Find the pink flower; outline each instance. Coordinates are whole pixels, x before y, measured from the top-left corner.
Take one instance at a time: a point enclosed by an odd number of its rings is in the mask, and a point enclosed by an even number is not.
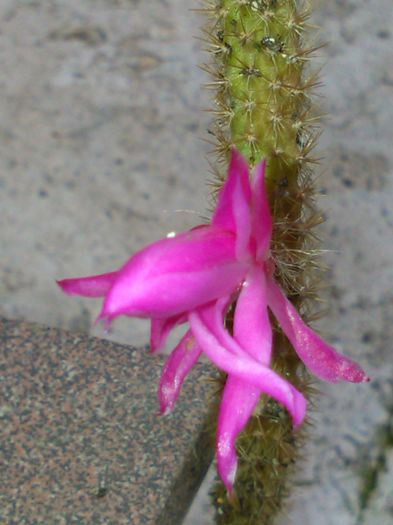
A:
[[[274,279],[269,253],[272,231],[272,221],[265,185],[265,163],[258,164],[251,182],[247,162],[234,148],[227,179],[221,191],[210,225],[200,226],[171,238],[162,239],[148,246],[136,254],[118,271],[97,276],[59,281],[59,285],[67,294],[105,298],[99,318],[109,322],[121,315],[151,318],[151,349],[156,351],[162,348],[170,331],[179,324],[189,322],[189,329],[166,361],[159,388],[159,397],[162,414],[172,410],[185,378],[203,351],[216,366],[228,374],[220,409],[217,437],[217,451],[218,471],[229,491],[232,491],[237,467],[235,441],[254,411],[262,393],[270,395],[285,406],[292,417],[295,426],[300,425],[306,414],[306,400],[298,390],[270,368],[272,353],[272,329],[268,312],[270,308],[301,360],[319,378],[332,382],[344,381],[361,382],[369,380],[362,369],[353,361],[338,353],[306,325]],[[233,336],[225,329],[225,319],[228,309],[235,303]]]

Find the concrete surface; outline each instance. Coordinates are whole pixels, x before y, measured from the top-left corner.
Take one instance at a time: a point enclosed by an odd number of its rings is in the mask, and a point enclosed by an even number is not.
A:
[[[200,62],[200,43],[191,37],[197,26],[196,17],[184,2],[115,0],[13,1],[0,0],[1,35],[0,42],[1,81],[0,114],[0,167],[3,198],[2,223],[8,226],[2,230],[1,295],[1,313],[58,326],[90,330],[99,309],[98,303],[70,299],[63,296],[53,284],[55,278],[80,274],[84,275],[118,268],[137,249],[174,229],[184,229],[198,222],[198,213],[205,213],[206,178],[207,164],[204,159],[206,131],[208,116],[200,111],[205,104],[200,88],[202,76],[196,65]],[[147,341],[141,322],[120,321],[116,326],[115,340],[137,345]],[[103,336],[102,328],[97,328],[94,333]]]
[[[110,270],[123,262],[135,249],[173,229],[183,229],[195,223],[197,214],[205,212],[207,165],[203,157],[208,148],[199,138],[205,138],[210,116],[199,110],[209,104],[199,85],[207,78],[195,65],[203,61],[199,42],[191,37],[198,33],[198,15],[188,12],[195,4],[173,0],[144,2],[128,0],[58,0],[34,1],[0,0],[0,55],[1,59],[0,134],[1,239],[2,257],[0,264],[1,314],[74,329],[89,330],[99,307],[98,303],[63,297],[52,284],[55,278]],[[280,525],[388,525],[393,522],[392,505],[393,468],[389,425],[392,418],[393,245],[392,241],[393,153],[393,9],[391,0],[316,0],[314,19],[321,27],[320,38],[330,45],[320,53],[324,64],[322,106],[329,114],[319,152],[325,156],[320,184],[326,195],[320,202],[329,220],[320,230],[329,251],[324,258],[331,267],[327,297],[331,311],[319,325],[331,341],[364,364],[374,381],[369,385],[320,385],[321,394],[307,461],[297,483],[299,490],[292,501],[292,510]],[[139,322],[117,322],[112,338],[137,345],[147,339]],[[209,504],[201,497],[185,522],[190,525],[210,525]],[[174,213],[178,208],[192,211]],[[96,328],[95,335],[105,335]]]

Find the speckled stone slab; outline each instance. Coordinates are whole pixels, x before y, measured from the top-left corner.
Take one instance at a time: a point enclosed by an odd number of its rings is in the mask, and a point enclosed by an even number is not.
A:
[[[112,525],[129,524],[174,525],[180,523],[206,471],[212,456],[206,424],[209,403],[214,387],[209,378],[212,370],[206,365],[197,366],[184,387],[182,395],[173,414],[159,418],[156,391],[162,364],[161,357],[152,356],[145,351],[86,336],[25,322],[0,320],[0,414],[1,418],[0,497],[0,524],[77,524]]]

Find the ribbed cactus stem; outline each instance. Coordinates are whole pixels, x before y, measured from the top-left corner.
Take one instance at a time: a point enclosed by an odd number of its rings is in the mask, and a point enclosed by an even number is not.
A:
[[[310,114],[310,96],[317,83],[315,75],[308,75],[305,67],[314,49],[304,48],[304,38],[309,12],[305,3],[294,0],[210,0],[204,10],[209,16],[209,25],[205,32],[213,60],[205,67],[213,78],[207,86],[215,90],[215,113],[217,118],[211,131],[215,138],[215,151],[220,161],[226,162],[231,146],[235,145],[248,159],[251,167],[265,158],[268,162],[267,175],[270,202],[275,221],[272,254],[276,267],[276,275],[291,301],[305,314],[306,301],[314,295],[313,271],[315,251],[311,246],[313,227],[322,221],[312,204],[313,185],[310,175],[311,152],[316,140],[315,117]],[[288,491],[289,473],[298,456],[299,445],[305,432],[294,431],[288,413],[274,401],[263,396],[258,409],[239,438],[237,444],[239,464],[235,488],[236,500],[228,501],[224,486],[218,481],[213,491],[217,523],[223,525],[272,525],[274,517],[281,508]],[[274,340],[274,368],[308,397],[311,391],[310,379],[284,335],[277,328]],[[218,172],[218,187],[223,180]]]
[[[216,59],[212,72],[215,78],[211,85],[218,88],[216,98],[218,118],[214,132],[219,142],[218,153],[225,154],[232,143],[254,164],[264,158],[270,158],[271,184],[275,181],[281,168],[285,166],[288,179],[297,178],[297,174],[314,143],[306,129],[311,123],[308,115],[310,91],[317,85],[314,77],[306,78],[303,70],[312,50],[302,48],[303,40],[302,36],[308,16],[308,11],[297,7],[298,2],[291,0],[218,0],[210,8],[216,19],[210,33],[211,47]]]

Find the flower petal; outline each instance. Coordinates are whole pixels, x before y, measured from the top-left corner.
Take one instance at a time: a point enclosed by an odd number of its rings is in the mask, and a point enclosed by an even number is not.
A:
[[[232,493],[237,467],[236,439],[239,433],[243,430],[258,404],[261,393],[260,389],[247,383],[233,375],[229,375],[226,382],[221,401],[218,421],[217,440],[216,448],[217,452],[217,467],[220,476],[226,486],[228,492]]]
[[[233,234],[211,226],[204,226],[179,235],[175,238],[165,239],[152,244],[136,254],[120,271],[117,279],[106,298],[100,318],[111,319],[119,315],[130,315],[138,317],[159,318],[171,317],[194,308],[232,292],[243,278],[246,270],[245,265],[235,261],[235,240]]]
[[[220,193],[215,212],[212,218],[212,224],[216,226],[232,232],[236,234],[236,255],[239,260],[249,259],[249,247],[251,231],[251,190],[249,178],[249,171],[247,162],[236,149],[232,148],[231,159],[227,179]]]
[[[181,314],[165,319],[152,319],[151,323],[150,344],[151,349],[152,353],[157,352],[163,348],[170,333],[175,327],[187,321],[187,316],[184,314]]]
[[[117,277],[118,273],[117,271],[108,273],[89,277],[87,277],[68,279],[57,281],[57,283],[62,289],[66,293],[70,295],[78,295],[86,297],[102,297],[106,295],[112,286]]]
[[[272,370],[249,357],[244,351],[239,355],[235,355],[222,346],[213,333],[209,331],[199,312],[190,312],[189,319],[192,332],[203,351],[219,368],[258,388],[265,393],[274,398],[286,407],[293,419],[294,425],[297,426],[302,422],[305,416],[306,406],[306,401],[304,397],[298,390]]]
[[[227,331],[224,328],[225,317],[229,307],[233,301],[232,296],[226,296],[228,297],[223,297],[211,303],[201,310],[201,314],[204,322],[210,331],[212,331],[220,340],[221,332],[229,335]],[[221,343],[224,345],[226,343]]]
[[[246,352],[262,364],[269,365],[271,357],[272,345],[272,330],[267,308],[266,285],[266,280],[265,273],[262,267],[254,266],[247,275],[237,302],[234,319],[234,338]]]
[[[272,344],[272,331],[267,311],[266,286],[266,277],[262,268],[254,267],[248,273],[237,301],[234,320],[234,338],[229,334],[224,325],[224,317],[231,300],[230,298],[224,298],[199,310],[199,314],[207,328],[219,342],[222,346],[235,355],[242,356],[245,352],[265,365],[270,363]]]
[[[190,330],[189,329],[180,342],[170,355],[167,360],[163,370],[159,387],[159,395],[160,409],[162,414],[167,414],[172,410],[180,392],[183,383],[186,377],[199,358],[201,350]]]
[[[236,440],[239,433],[243,430],[258,404],[262,391],[256,387],[230,374],[226,382],[220,407],[217,436],[217,464],[219,473],[229,492],[232,492],[237,466]],[[270,362],[272,343],[272,329],[268,315],[267,306],[265,276],[263,268],[259,267],[253,267],[247,276],[237,301],[234,320],[234,338],[244,351],[261,363],[267,366]],[[225,340],[228,341],[228,337],[222,337],[223,328],[218,330],[218,339],[225,347]]]
[[[324,380],[335,383],[341,380],[352,382],[367,382],[369,379],[359,365],[350,359],[337,352],[334,348],[328,345],[320,336],[304,323],[297,311],[287,298],[279,286],[278,286],[270,276],[267,280],[268,304],[283,330],[293,346],[299,357],[304,363],[315,375]]]
[[[253,184],[252,218],[252,227],[254,236],[256,243],[256,258],[260,261],[265,259],[270,245],[273,226],[272,216],[270,210],[265,180],[266,168],[266,161],[262,161],[256,168],[254,173]]]

